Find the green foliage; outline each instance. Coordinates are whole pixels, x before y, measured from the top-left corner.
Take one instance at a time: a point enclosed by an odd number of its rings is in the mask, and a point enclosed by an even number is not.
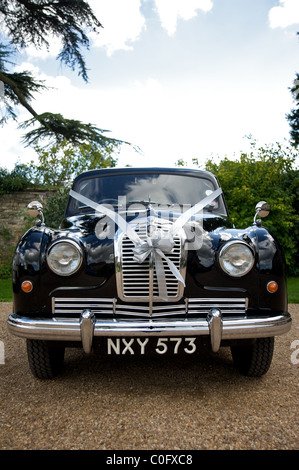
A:
[[[217,176],[223,190],[231,218],[236,227],[245,228],[252,225],[256,203],[261,200],[267,201],[271,207],[270,215],[262,222],[272,233],[276,235],[283,247],[285,252],[289,273],[295,275],[299,273],[299,217],[298,213],[299,179],[299,171],[295,167],[296,155],[293,148],[284,148],[279,144],[257,149],[253,141],[252,146],[253,152],[249,155],[243,153],[238,161],[225,158],[218,163],[208,160],[205,168]]]
[[[55,193],[45,193],[43,202],[44,206],[44,212],[45,222],[47,226],[56,229],[58,229],[63,217],[68,199],[69,195],[69,187],[66,186],[58,189]]]
[[[295,73],[295,78],[293,82],[293,86],[289,89],[292,95],[293,99],[295,103],[295,107],[291,110],[289,114],[286,115],[286,119],[288,120],[290,126],[290,130],[291,144],[297,149],[299,145],[299,73]],[[299,32],[296,33],[299,35]]]
[[[174,164],[178,167],[182,167],[186,166],[186,162],[182,159],[178,159],[176,163]]]
[[[7,194],[11,193],[15,191],[20,191],[30,186],[30,178],[28,175],[26,167],[23,165],[17,164],[11,172],[4,168],[0,168],[0,194]]]
[[[299,109],[298,108],[291,110],[291,111],[287,116],[288,121],[291,128],[290,135],[294,146],[298,148],[299,142]]]
[[[0,3],[0,18],[12,46],[16,48],[23,48],[29,45],[39,48],[42,46],[49,48],[49,41],[54,37],[59,38],[62,43],[62,49],[57,58],[72,69],[78,66],[79,74],[87,82],[87,71],[81,48],[89,48],[89,40],[87,34],[88,31],[97,32],[102,25],[95,16],[89,4],[85,0],[59,1],[21,0],[2,0]]]
[[[10,274],[7,278],[1,277],[1,265],[0,267],[0,302],[11,302],[12,300],[12,283],[11,276]]]
[[[84,171],[93,169],[102,168],[115,167],[116,163],[114,156],[117,145],[110,142],[103,143],[99,146],[94,143],[85,143],[74,146],[65,140],[61,144],[57,144],[49,148],[35,147],[38,157],[38,163],[32,162],[24,170],[29,176],[32,184],[44,186],[46,191],[43,197],[44,215],[47,226],[54,228],[58,228],[63,216],[71,183],[76,176]]]
[[[288,299],[289,303],[299,303],[299,278],[297,277],[291,277],[287,279],[287,281]]]
[[[61,114],[55,114],[46,112],[39,115],[35,114],[34,117],[22,123],[19,127],[26,129],[36,124],[40,124],[40,126],[33,129],[25,134],[23,140],[26,145],[34,145],[42,141],[46,141],[49,147],[53,141],[58,145],[66,140],[71,143],[76,145],[85,142],[92,142],[96,145],[100,145],[104,147],[110,144],[116,146],[126,142],[104,136],[105,130],[99,129],[91,124],[85,124],[78,120],[64,118]],[[55,136],[54,141],[53,136]]]
[[[84,171],[97,168],[103,168],[114,167],[116,164],[116,160],[113,155],[117,147],[115,144],[108,142],[99,146],[94,143],[83,143],[75,146],[64,140],[61,144],[54,145],[48,149],[35,146],[38,157],[38,163],[31,162],[27,169],[33,184],[40,184],[46,187],[59,187],[69,185],[76,176]]]
[[[0,278],[6,278],[11,277],[11,264],[13,256],[15,249],[15,245],[12,240],[11,233],[7,226],[4,223],[0,229],[0,245],[1,249],[0,256]]]
[[[289,123],[291,130],[290,129],[291,142],[293,146],[297,148],[299,145],[299,74],[296,74],[295,79],[293,83],[293,86],[290,88],[296,107],[290,111],[290,112],[286,117]]]
[[[0,279],[10,279],[12,274],[11,267],[11,263],[8,264],[0,263]]]
[[[1,98],[2,103],[1,110],[2,115],[0,120],[0,124],[6,123],[10,118],[17,119],[17,114],[15,108],[17,105],[22,104],[32,114],[36,114],[29,104],[33,97],[34,93],[46,88],[41,81],[35,80],[32,74],[28,71],[18,72],[9,72],[6,64],[13,65],[7,60],[8,52],[2,44],[0,44],[0,79],[4,86],[4,92]]]

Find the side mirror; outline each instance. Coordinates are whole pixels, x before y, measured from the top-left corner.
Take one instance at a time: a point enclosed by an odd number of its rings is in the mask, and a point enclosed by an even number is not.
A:
[[[41,217],[41,224],[44,225],[43,207],[41,203],[38,201],[33,201],[29,203],[27,207],[27,211],[30,216],[35,218],[39,216]]]
[[[257,203],[255,209],[256,211],[254,219],[254,224],[256,224],[256,219],[258,215],[263,218],[268,216],[270,212],[270,205],[265,201],[261,201]]]

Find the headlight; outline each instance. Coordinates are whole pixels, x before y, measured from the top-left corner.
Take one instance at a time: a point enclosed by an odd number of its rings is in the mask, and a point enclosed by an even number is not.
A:
[[[237,241],[231,241],[225,245],[221,250],[219,256],[219,261],[220,265],[224,272],[234,277],[239,277],[243,276],[249,272],[252,268],[254,264],[254,257],[252,249],[245,243]]]
[[[47,261],[50,268],[53,272],[62,276],[67,276],[75,273],[81,266],[83,257],[81,248],[77,243],[70,240],[56,241],[50,248],[47,255]]]

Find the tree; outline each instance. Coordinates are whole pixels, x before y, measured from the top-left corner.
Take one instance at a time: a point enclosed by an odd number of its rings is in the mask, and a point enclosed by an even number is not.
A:
[[[299,220],[298,209],[299,187],[299,172],[295,167],[297,155],[295,150],[278,144],[257,149],[253,141],[252,146],[253,151],[250,155],[242,154],[239,160],[230,160],[226,157],[218,163],[208,160],[205,168],[217,176],[221,184],[230,213],[231,218],[236,227],[244,228],[252,224],[255,211],[255,206],[258,201],[265,200],[271,205],[271,213],[263,222],[265,226],[277,236],[285,251],[289,274],[298,274],[299,258]]]
[[[28,166],[24,165],[24,171],[34,185],[40,185],[53,188],[60,188],[67,185],[79,174],[84,171],[99,168],[115,167],[117,160],[113,157],[114,151],[114,147],[112,144],[104,146],[100,149],[96,144],[84,142],[76,146],[71,145],[68,141],[64,140],[61,144],[55,144],[49,148],[45,148],[34,146],[38,156],[38,163],[33,162]]]
[[[28,180],[31,185],[44,187],[45,189],[42,202],[44,207],[44,213],[47,226],[58,228],[62,220],[69,194],[69,189],[74,178],[83,171],[100,168],[116,167],[117,160],[114,157],[115,149],[113,144],[102,146],[100,149],[97,144],[84,142],[75,146],[66,140],[59,144],[56,144],[48,148],[34,146],[38,156],[38,163],[32,161],[29,165],[19,164],[16,168],[17,172]],[[0,173],[0,184],[1,182],[1,171]]]
[[[290,134],[291,138],[291,141],[294,147],[298,147],[299,143],[299,74],[296,74],[296,77],[294,81],[293,85],[290,89],[296,104],[296,108],[292,109],[290,113],[286,116],[288,121],[291,128]]]
[[[296,104],[296,108],[292,109],[290,113],[286,115],[286,117],[289,122],[290,127],[291,129],[290,134],[291,138],[291,142],[294,147],[298,147],[299,143],[299,74],[297,73],[294,80],[293,85],[290,89],[291,92],[294,100]],[[299,35],[299,33],[296,34]]]
[[[98,128],[90,123],[86,124],[76,120],[64,118],[60,113],[54,114],[47,112],[38,114],[31,105],[34,93],[42,91],[46,88],[43,83],[35,79],[31,73],[27,71],[17,73],[11,70],[14,65],[11,59],[12,55],[30,45],[39,48],[43,46],[49,47],[49,37],[61,39],[62,47],[57,59],[72,69],[78,68],[78,73],[86,82],[88,78],[86,65],[81,51],[82,47],[89,49],[88,31],[98,32],[102,25],[95,16],[87,2],[82,0],[0,0],[0,20],[4,26],[7,37],[6,43],[2,42],[0,46],[0,82],[4,83],[3,97],[4,109],[1,121],[2,125],[10,118],[16,119],[16,105],[22,105],[33,117],[21,124],[21,128],[27,129],[36,124],[40,126],[24,134],[24,141],[26,145],[32,145],[42,141],[53,144],[53,140],[60,143],[66,139],[74,144],[86,141],[92,142],[100,146],[107,144],[113,144],[117,147],[122,141],[102,135],[107,131]]]
[[[7,194],[11,193],[15,191],[21,191],[30,186],[31,184],[30,180],[28,176],[28,170],[24,166],[20,164],[16,164],[13,170],[9,171],[4,168],[0,168],[0,194]]]
[[[89,40],[86,33],[86,29],[96,32],[102,25],[95,16],[87,2],[80,0],[1,0],[0,5],[0,12],[3,21],[7,29],[7,33],[13,46],[23,48],[32,43],[35,47],[40,47],[44,45],[49,49],[49,37],[59,37],[62,42],[62,49],[58,56],[60,60],[73,69],[78,66],[80,75],[87,81],[87,72],[85,62],[79,47],[89,47]]]

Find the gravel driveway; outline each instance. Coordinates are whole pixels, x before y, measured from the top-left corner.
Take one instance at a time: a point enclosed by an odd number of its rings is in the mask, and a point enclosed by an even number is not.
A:
[[[25,344],[25,340],[8,335],[6,327],[7,316],[11,311],[11,303],[0,303],[0,340],[4,346],[4,359],[0,365],[0,449],[37,450],[105,449],[110,450],[148,450],[253,449],[272,449],[283,450],[299,448],[298,397],[299,364],[294,363],[299,360],[299,305],[289,305],[293,320],[291,332],[277,338],[272,366],[264,377],[251,379],[240,376],[233,367],[229,350],[223,348],[216,355],[206,351],[199,357],[177,358],[113,357],[103,359],[94,355],[87,357],[81,350],[66,349],[64,374],[52,381],[40,381],[32,376],[28,368]]]

